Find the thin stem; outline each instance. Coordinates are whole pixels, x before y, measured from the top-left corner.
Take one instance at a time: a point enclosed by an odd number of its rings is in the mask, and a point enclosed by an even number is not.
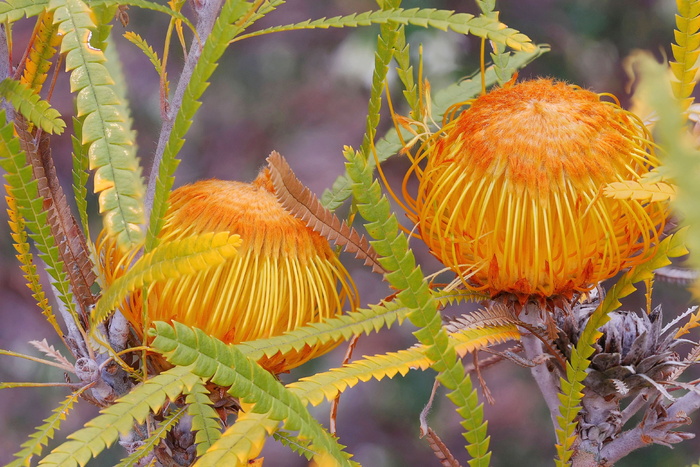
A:
[[[622,412],[622,416],[621,423],[622,426],[647,403],[649,395],[647,390],[643,390],[628,405]]]
[[[341,392],[336,397],[331,403],[330,416],[330,421],[329,430],[331,434],[335,435],[337,431],[337,414],[340,398]],[[350,342],[341,366],[345,366],[351,359],[354,350],[360,337],[359,333],[358,335],[353,336]]]
[[[10,77],[11,73],[11,66],[10,61],[8,41],[6,27],[4,24],[0,24],[0,81]],[[6,99],[2,99],[0,104],[1,108],[5,110],[7,124],[13,120],[13,108]]]
[[[558,426],[557,418],[559,415],[559,408],[560,404],[558,396],[560,392],[558,375],[554,370],[550,370],[547,363],[548,359],[530,368],[531,373],[541,392],[549,410],[554,426]],[[521,331],[521,340],[526,357],[533,362],[539,362],[545,353],[542,341],[532,333],[520,327]],[[543,317],[543,311],[535,303],[528,303],[519,317],[522,321],[532,326],[540,326],[544,325]]]

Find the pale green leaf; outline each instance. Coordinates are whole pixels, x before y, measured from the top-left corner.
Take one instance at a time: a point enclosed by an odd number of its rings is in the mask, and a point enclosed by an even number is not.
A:
[[[157,248],[142,256],[125,274],[114,281],[101,297],[91,317],[94,323],[101,321],[123,301],[127,295],[143,286],[151,283],[193,274],[201,270],[216,266],[236,254],[241,242],[239,235],[231,235],[227,232],[209,233],[192,236],[164,243]]]
[[[32,89],[21,82],[7,78],[0,83],[0,96],[8,100],[15,108],[20,113],[30,122],[49,134],[61,134],[65,127],[65,123],[60,117],[60,113],[44,100]]]

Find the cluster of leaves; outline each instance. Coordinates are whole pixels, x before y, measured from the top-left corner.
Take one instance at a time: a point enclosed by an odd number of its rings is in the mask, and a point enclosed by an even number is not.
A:
[[[17,74],[1,76],[0,93],[12,106],[0,131],[0,162],[5,174],[12,233],[21,267],[37,303],[73,355],[73,364],[47,345],[38,346],[52,361],[2,351],[7,355],[53,364],[79,376],[75,389],[22,446],[11,465],[28,465],[37,457],[41,465],[82,466],[119,440],[128,451],[120,466],[155,464],[159,444],[176,433],[183,416],[191,419],[197,465],[245,465],[257,456],[271,435],[321,465],[354,465],[349,452],[309,413],[309,406],[332,400],[363,380],[389,378],[415,370],[434,370],[461,418],[471,465],[488,466],[491,455],[482,404],[460,358],[470,352],[502,342],[519,340],[521,322],[505,308],[488,309],[445,327],[439,310],[448,302],[484,299],[479,294],[433,289],[419,267],[376,176],[375,166],[401,150],[403,135],[395,130],[378,140],[379,116],[390,66],[394,62],[412,118],[418,120],[442,116],[452,104],[473,98],[490,85],[506,82],[520,68],[548,50],[500,22],[494,1],[478,1],[480,16],[426,8],[402,9],[399,0],[383,0],[379,10],[255,30],[256,22],[285,2],[280,0],[194,2],[198,20],[194,25],[180,11],[184,2],[171,0],[167,7],[145,0],[112,1],[54,0],[44,1],[6,0],[0,4],[0,20],[10,29],[15,22],[36,17],[36,28]],[[126,348],[130,332],[113,312],[135,291],[147,289],[148,284],[215,266],[235,254],[240,239],[233,234],[203,235],[162,243],[158,239],[178,163],[178,154],[217,63],[231,44],[249,37],[284,31],[371,26],[379,26],[365,136],[360,149],[345,148],[346,170],[319,201],[299,183],[280,157],[269,161],[279,191],[299,195],[289,209],[338,243],[362,256],[398,292],[391,298],[319,324],[306,326],[280,336],[230,346],[182,324],[157,322],[150,331],[150,348],[162,354],[173,367],[150,375],[140,348]],[[169,15],[168,43],[173,30],[184,44],[188,27],[192,37],[182,72],[172,94],[166,73],[167,51],[161,58],[139,34],[129,32],[126,37],[146,54],[160,76],[164,124],[148,183],[143,183],[124,87],[110,47],[110,21],[124,16],[123,5],[152,9]],[[492,65],[482,71],[482,79],[466,80],[437,92],[429,105],[421,95],[422,84],[413,67],[405,30],[406,24],[475,36],[492,45]],[[259,359],[306,346],[371,333],[405,322],[413,323],[417,345],[408,349],[372,356],[284,385],[256,363]],[[559,457],[563,463],[570,457],[583,380],[598,327],[631,285],[683,249],[672,236],[646,265],[628,273],[595,314],[569,365],[562,385]],[[79,221],[72,216],[51,161],[50,136],[67,128],[62,117],[48,102],[52,89],[43,89],[52,63],[58,68],[64,62],[76,108],[73,124],[73,193]],[[106,237],[134,259],[127,272],[111,283],[95,273],[98,258],[88,230],[87,183],[91,172]],[[48,454],[45,447],[80,396],[104,407],[101,413]],[[235,422],[225,429],[210,395],[211,384],[221,388],[242,407]],[[363,217],[370,243],[331,214],[346,201]],[[42,288],[29,244],[31,240],[56,292],[60,323]],[[691,54],[677,67],[684,81]],[[0,56],[10,56],[5,43],[0,41]],[[23,383],[0,383],[0,388],[19,387]],[[681,80],[681,93],[685,98],[689,84]],[[105,369],[126,377],[110,379]],[[138,363],[127,364],[125,353]]]

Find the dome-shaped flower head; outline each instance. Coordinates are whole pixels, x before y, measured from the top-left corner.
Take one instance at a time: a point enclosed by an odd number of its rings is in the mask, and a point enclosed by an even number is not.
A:
[[[414,173],[419,182],[416,198],[408,197],[409,206],[415,211],[408,216],[417,224],[422,238],[436,257],[458,274],[467,287],[488,292],[493,296],[503,293],[514,293],[521,301],[531,297],[551,297],[585,290],[625,268],[643,261],[656,243],[666,215],[666,204],[605,197],[601,191],[608,183],[637,179],[659,164],[649,134],[638,118],[611,102],[603,101],[599,95],[561,82],[539,79],[499,88],[468,103],[468,107],[423,144],[404,182],[405,187]]]
[[[345,305],[352,309],[357,306],[357,292],[352,280],[325,238],[307,227],[304,223],[287,212],[278,202],[266,169],[252,184],[211,179],[182,187],[171,192],[164,225],[158,237],[164,242],[210,232],[227,232],[240,235],[242,243],[237,254],[221,265],[192,274],[153,284],[149,290],[147,311],[150,321],[176,321],[198,328],[227,343],[237,343],[280,335],[307,324],[319,322],[342,313]],[[339,342],[331,342],[263,359],[259,362],[267,369],[275,373],[288,370],[332,349]],[[129,310],[130,320],[140,320],[141,311]],[[130,300],[132,308],[139,300]]]

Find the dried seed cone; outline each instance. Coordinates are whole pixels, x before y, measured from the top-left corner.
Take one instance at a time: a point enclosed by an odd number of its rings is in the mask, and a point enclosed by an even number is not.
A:
[[[533,296],[545,297],[582,291],[628,267],[643,261],[654,247],[666,216],[666,204],[614,199],[602,196],[602,189],[610,182],[638,179],[658,164],[648,132],[638,119],[615,104],[602,101],[599,95],[564,83],[541,79],[503,87],[473,100],[467,109],[447,124],[421,147],[403,185],[415,175],[419,183],[416,198],[408,197],[409,206],[416,212],[408,214],[418,225],[420,235],[436,257],[458,274],[469,288],[488,292],[492,294],[513,293],[522,301]]]
[[[208,334],[227,343],[237,343],[280,335],[285,332],[341,314],[345,305],[355,309],[358,299],[354,283],[326,240],[290,214],[278,203],[266,170],[251,184],[219,180],[208,180],[181,187],[171,194],[164,225],[159,235],[163,242],[202,233],[225,231],[240,235],[242,242],[238,254],[221,265],[195,274],[153,284],[148,294],[148,316],[151,321],[176,321],[202,329]],[[339,342],[330,342],[264,358],[259,362],[267,369],[276,373],[286,371],[334,348]],[[139,320],[141,311],[131,310],[132,319]]]

